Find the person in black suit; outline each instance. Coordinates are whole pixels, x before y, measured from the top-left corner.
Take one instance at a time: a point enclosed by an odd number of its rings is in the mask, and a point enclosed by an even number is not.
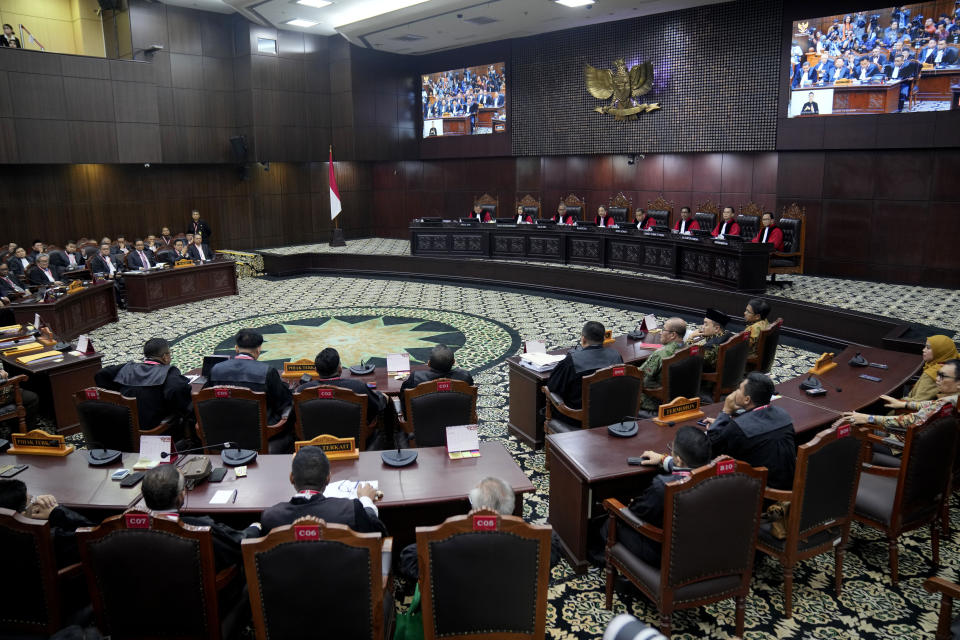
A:
[[[603,346],[605,331],[604,325],[595,321],[589,321],[583,325],[579,347],[570,350],[553,371],[547,384],[548,390],[560,396],[568,407],[579,409],[582,405],[582,379],[600,369],[623,362],[622,358],[616,350]]]
[[[935,64],[934,60],[937,55],[938,51],[937,41],[934,39],[930,39],[918,55],[919,62],[923,64]]]
[[[153,266],[157,263],[154,258],[153,252],[145,248],[144,241],[139,238],[135,240],[134,249],[127,257],[127,263],[130,268],[142,270]]]
[[[44,249],[44,245],[42,241],[38,240],[34,240],[30,252],[28,252],[27,257],[31,262],[35,262],[38,256],[45,253]]]
[[[20,284],[18,280],[15,276],[11,276],[9,264],[4,263],[0,263],[0,296],[8,298],[12,295],[16,296],[23,295],[26,291]]]
[[[804,87],[813,84],[815,80],[815,73],[811,70],[808,62],[804,61],[801,66],[801,68],[795,71],[792,83],[792,87],[795,89]]]
[[[818,84],[822,84],[827,81],[828,74],[833,65],[831,63],[828,55],[824,52],[821,56],[818,62],[811,71],[811,76]]]
[[[80,562],[80,557],[75,535],[76,530],[81,527],[89,527],[95,524],[80,514],[60,505],[52,494],[30,496],[25,483],[18,478],[0,479],[0,508],[9,509],[17,512],[30,519],[48,521],[52,536],[57,567],[62,568]]]
[[[22,247],[17,247],[14,253],[14,256],[8,259],[7,264],[11,273],[15,276],[24,276],[28,267],[31,266],[32,262],[26,255],[26,250]]]
[[[810,92],[808,95],[808,100],[803,106],[801,110],[801,115],[819,114],[818,103],[814,99],[814,93]]]
[[[49,258],[47,254],[39,254],[36,260],[34,267],[28,271],[28,280],[33,285],[49,287],[50,286],[62,286],[63,283],[57,279],[52,268],[50,268],[49,262]]]
[[[881,51],[879,46],[874,47],[869,56],[865,56],[870,62],[870,63],[882,68],[883,65],[887,63],[887,58]]]
[[[202,235],[208,244],[212,238],[212,231],[208,223],[201,219],[199,210],[195,209],[191,213],[191,220],[187,226],[186,232],[196,235]]]
[[[69,240],[65,245],[64,250],[51,252],[50,257],[50,264],[54,271],[55,277],[59,280],[64,272],[73,269],[82,268],[84,265],[84,258],[77,250],[76,244],[73,240]]]
[[[871,63],[869,59],[864,58],[860,60],[860,68],[857,72],[855,79],[861,82],[866,82],[879,72],[879,67],[875,64]]]
[[[178,260],[187,259],[191,259],[187,253],[185,239],[178,238],[173,241],[172,250],[159,253],[160,255],[168,264],[174,265]]]
[[[848,77],[848,73],[844,63],[843,59],[838,57],[834,61],[833,66],[828,71],[827,82],[834,83],[838,80],[844,79]]]
[[[208,244],[205,243],[202,235],[196,234],[194,237],[193,244],[190,245],[187,250],[187,254],[190,259],[197,261],[208,261],[213,259],[213,254]]]
[[[494,90],[492,100],[492,107],[502,107],[505,103],[504,96],[500,94],[500,92]]]
[[[115,291],[118,305],[122,309],[126,307],[124,300],[124,291],[122,285],[122,278],[118,277],[122,272],[122,263],[117,261],[117,256],[110,254],[111,245],[103,242],[100,246],[100,253],[91,257],[87,262],[87,266],[93,276],[103,277],[114,282]]]
[[[938,67],[947,66],[956,64],[958,57],[958,53],[956,48],[949,47],[948,49],[946,40],[942,39],[937,42],[937,47],[936,52],[933,58],[933,64]]]
[[[889,80],[902,80],[899,89],[899,100],[898,109],[902,111],[905,102],[909,96],[911,81],[916,75],[915,64],[911,62],[905,63],[902,54],[895,55],[893,64],[887,66],[883,71]]]
[[[428,361],[428,369],[415,371],[402,383],[400,393],[400,405],[404,407],[404,393],[415,388],[421,383],[442,378],[462,381],[472,386],[474,382],[470,373],[463,369],[455,367],[454,351],[449,347],[441,344],[432,348]]]
[[[387,534],[386,528],[379,518],[379,513],[375,503],[382,495],[366,482],[358,487],[356,499],[329,497],[323,495],[330,479],[330,463],[324,451],[318,447],[302,447],[294,456],[290,479],[297,493],[287,502],[279,503],[266,509],[261,516],[261,535],[266,535],[274,528],[292,523],[297,519],[304,516],[318,517],[328,523],[345,524],[355,532]]]
[[[130,246],[126,241],[124,235],[118,235],[116,239],[116,244],[111,246],[110,253],[118,264],[126,264],[126,258],[131,250]],[[101,242],[105,241],[109,243],[109,239],[107,237]]]

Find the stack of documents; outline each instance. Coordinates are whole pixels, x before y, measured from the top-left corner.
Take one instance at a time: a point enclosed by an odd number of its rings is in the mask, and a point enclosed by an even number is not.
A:
[[[35,363],[52,359],[64,357],[62,353],[58,351],[43,351],[43,352],[20,357],[16,359],[23,364]]]
[[[538,372],[543,372],[551,370],[561,361],[565,358],[565,354],[561,354],[553,355],[545,353],[525,353],[520,356],[520,364],[525,367]]]

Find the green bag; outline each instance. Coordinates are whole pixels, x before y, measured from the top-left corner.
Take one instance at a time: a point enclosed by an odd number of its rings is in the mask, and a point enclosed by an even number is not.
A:
[[[411,604],[407,611],[397,616],[395,627],[394,640],[423,640],[424,636],[419,584],[417,584]]]

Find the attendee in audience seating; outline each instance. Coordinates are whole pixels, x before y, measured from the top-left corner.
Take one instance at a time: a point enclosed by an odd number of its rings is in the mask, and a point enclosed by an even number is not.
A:
[[[712,457],[710,440],[706,433],[692,426],[682,426],[677,431],[672,444],[672,455],[661,454],[650,450],[644,451],[641,457],[643,465],[657,467],[658,472],[643,493],[629,503],[628,508],[637,517],[655,527],[663,528],[665,489],[667,483],[682,480],[688,477],[693,469],[709,464]],[[635,555],[651,566],[659,567],[661,562],[661,544],[636,532],[628,526],[617,526],[617,540]],[[606,541],[610,524],[608,518],[601,527],[602,541]]]
[[[207,222],[201,219],[199,210],[195,209],[191,213],[191,220],[187,226],[186,233],[194,235],[202,235],[206,242],[210,242],[212,238],[212,230]]]
[[[947,47],[947,43],[945,39],[941,39],[937,43],[936,53],[933,58],[933,63],[937,68],[956,64],[958,57],[957,49]]]
[[[111,247],[110,254],[115,257],[115,261],[121,264],[125,263],[126,257],[132,248],[126,243],[125,236],[121,235],[117,235],[116,244]],[[101,242],[101,244],[105,242],[110,245],[109,238],[105,238]]]
[[[820,57],[817,63],[811,71],[811,75],[815,78],[818,84],[822,84],[827,81],[829,71],[832,65],[828,54],[824,53]]]
[[[811,69],[809,64],[807,61],[803,61],[800,69],[796,70],[793,77],[792,86],[794,89],[801,88],[814,84],[815,80],[815,72]]]
[[[602,206],[600,206],[595,217],[595,225],[602,227],[613,227],[618,225],[615,219],[612,215],[608,214],[606,208]]]
[[[400,406],[404,407],[403,394],[407,391],[414,389],[421,383],[443,378],[462,381],[472,386],[475,382],[469,372],[456,366],[454,352],[450,347],[441,344],[432,348],[428,361],[428,369],[413,371],[407,379],[403,381],[400,391]]]
[[[174,239],[170,231],[169,227],[164,226],[166,227],[162,227],[160,236],[157,239],[157,243],[161,249],[167,247],[172,248]]]
[[[20,386],[21,398],[26,414],[25,418],[28,431],[37,427],[37,414],[39,406],[39,396],[34,392]],[[12,386],[0,386],[0,407],[6,406],[15,402],[14,390]],[[0,385],[6,382],[10,375],[0,366]],[[17,418],[15,417],[6,420],[0,424],[14,425]],[[18,425],[13,428],[19,428]]]
[[[16,276],[24,276],[27,269],[33,262],[26,256],[26,250],[22,247],[17,247],[12,258],[8,259],[7,264],[11,273],[12,273]]]
[[[10,267],[5,263],[0,263],[0,296],[9,297],[12,293],[14,296],[24,294],[25,290],[20,284],[15,276],[11,276]]]
[[[557,213],[550,219],[559,224],[568,225],[575,225],[576,223],[575,215],[567,213],[566,204],[562,202],[558,206]]]
[[[0,46],[12,48],[23,48],[19,39],[15,34],[15,31],[11,24],[5,23],[3,26],[2,36],[0,36]]]
[[[888,415],[872,415],[856,412],[844,412],[841,418],[854,424],[874,425],[878,428],[894,430],[895,433],[910,425],[923,424],[932,419],[951,414],[957,404],[960,387],[957,380],[960,375],[960,359],[953,358],[940,365],[936,375],[937,399],[921,401],[907,400],[900,400],[884,395],[879,396],[885,403],[885,407],[896,410],[905,409],[911,413]]]
[[[559,395],[567,406],[576,409],[582,408],[582,379],[600,369],[623,362],[621,355],[614,349],[602,346],[606,331],[604,325],[595,321],[589,321],[582,326],[579,346],[569,351],[552,372],[547,384],[548,390]],[[563,420],[562,414],[556,413],[557,418]]]
[[[922,353],[923,369],[917,381],[912,387],[909,392],[902,400],[916,402],[936,399],[938,392],[936,381],[941,364],[951,359],[960,358],[955,344],[950,337],[943,335],[933,335],[926,340]]]
[[[134,249],[129,255],[127,259],[127,263],[130,268],[142,270],[153,266],[157,263],[154,258],[153,252],[146,248],[143,240],[137,238],[134,243]]]
[[[205,243],[204,237],[197,233],[193,238],[193,243],[188,247],[187,252],[189,258],[196,261],[208,261],[213,259],[213,254],[208,244]]]
[[[925,47],[919,52],[918,57],[919,62],[925,64],[935,64],[935,59],[938,53],[937,40],[932,39],[927,42]]]
[[[144,360],[109,366],[97,372],[93,377],[97,386],[122,393],[125,397],[136,397],[141,429],[152,429],[158,426],[168,417],[173,418],[171,431],[167,432],[177,440],[184,435],[181,425],[190,419],[192,413],[191,388],[188,379],[182,375],[177,367],[172,366],[172,354],[168,342],[162,338],[153,338],[146,341],[143,347]]]
[[[30,284],[40,286],[61,286],[63,283],[58,280],[55,275],[49,264],[49,256],[46,254],[41,254],[36,257],[36,262],[33,268],[28,271],[28,279]]]
[[[680,214],[680,218],[674,225],[673,230],[677,231],[682,234],[689,234],[691,231],[700,229],[699,223],[691,218],[691,209],[685,206],[681,208]]]
[[[265,392],[268,410],[268,424],[275,424],[289,416],[293,404],[291,391],[274,367],[258,361],[263,342],[263,335],[251,329],[242,329],[236,334],[235,341],[236,356],[218,363],[211,369],[210,378],[206,386],[230,385],[243,387],[259,392]],[[289,421],[283,433],[273,437],[270,442],[270,453],[285,453],[292,449],[293,441]]]
[[[735,219],[735,215],[733,207],[725,206],[722,211],[721,218],[711,233],[712,237],[724,236],[728,235],[735,236],[739,236],[740,232],[740,228]]]
[[[144,241],[144,248],[152,254],[154,254],[162,247],[157,241],[155,235],[151,234],[146,237]]]
[[[300,449],[293,458],[290,481],[296,491],[295,495],[287,502],[279,503],[266,509],[261,516],[262,535],[267,535],[273,528],[291,524],[302,516],[314,516],[330,523],[344,524],[355,532],[388,534],[386,528],[380,520],[376,503],[382,495],[369,484],[365,483],[357,486],[357,499],[325,497],[323,493],[330,481],[330,463],[324,451],[318,447],[308,446]]]
[[[117,261],[115,257],[110,255],[110,246],[107,242],[100,245],[100,254],[92,257],[88,260],[87,265],[92,274],[98,274],[111,279],[115,279],[118,273],[122,271],[122,263]]]
[[[476,203],[473,207],[473,209],[468,216],[470,219],[474,219],[483,222],[489,222],[494,221],[489,211],[484,210],[480,204]]]
[[[828,70],[827,82],[834,83],[841,79],[845,79],[848,77],[848,73],[842,57],[838,57],[834,61],[832,66]]]
[[[658,222],[656,218],[650,215],[645,213],[643,209],[638,207],[633,214],[635,219],[634,226],[638,229],[651,229],[657,226]]]
[[[77,244],[72,240],[68,240],[65,245],[63,251],[54,251],[50,253],[50,264],[54,272],[55,277],[59,280],[65,271],[83,267],[84,263],[84,258],[77,250]]]
[[[859,68],[856,73],[855,79],[861,82],[867,82],[875,75],[880,74],[880,67],[876,64],[872,63],[868,58],[860,59]]]
[[[30,262],[35,263],[37,258],[41,255],[45,255],[45,250],[44,243],[40,240],[35,240],[32,244],[30,252],[28,252],[27,257],[30,261]]]
[[[773,218],[773,214],[769,212],[765,212],[761,218],[761,226],[757,234],[752,240],[753,243],[770,243],[774,245],[775,251],[783,251],[783,232],[776,224]]]
[[[687,340],[694,343],[703,341],[700,353],[704,361],[703,370],[709,372],[715,371],[719,347],[734,335],[725,329],[730,320],[728,315],[716,309],[708,308],[705,312],[703,324],[701,328],[692,332]]]
[[[77,528],[91,526],[95,524],[82,515],[70,509],[59,505],[56,498],[50,495],[29,496],[25,482],[15,478],[5,479],[0,478],[0,508],[9,509],[35,520],[46,520],[50,525],[57,565],[61,568],[80,562],[79,550],[76,542],[75,533]]]
[[[517,209],[517,213],[515,222],[518,224],[531,224],[535,222],[533,216],[528,213],[525,213],[523,205],[518,205]]]
[[[902,110],[905,102],[909,97],[911,81],[916,75],[916,65],[912,63],[905,63],[903,54],[896,54],[893,64],[884,68],[884,72],[888,79],[893,80],[903,80],[899,88],[898,109]]]
[[[640,371],[643,375],[643,386],[647,388],[660,386],[662,375],[662,361],[671,356],[683,347],[687,324],[682,318],[672,317],[665,322],[660,334],[660,341],[664,346],[653,352],[641,366]],[[641,410],[651,414],[656,412],[660,404],[660,400],[642,393],[641,398]]]
[[[176,238],[173,243],[173,250],[165,253],[167,263],[174,265],[177,261],[190,258],[186,250],[186,244],[185,240],[181,238]]]
[[[768,317],[771,311],[770,304],[765,300],[758,298],[749,299],[744,311],[744,320],[746,324],[746,328],[750,333],[750,345],[749,349],[751,357],[757,355],[757,349],[759,338],[762,332],[770,327]]]
[[[754,467],[766,467],[768,471],[768,486],[775,489],[790,490],[793,482],[796,458],[795,435],[791,417],[786,411],[770,404],[775,388],[771,378],[758,372],[750,372],[736,390],[725,398],[723,410],[715,419],[706,418],[713,455],[726,455],[745,462]]]

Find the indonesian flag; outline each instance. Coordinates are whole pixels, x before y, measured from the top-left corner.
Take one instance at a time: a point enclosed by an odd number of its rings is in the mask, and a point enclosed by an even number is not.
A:
[[[335,219],[342,209],[337,185],[335,177],[334,165],[331,146],[329,156],[329,178],[330,200],[330,214],[331,220]]]

